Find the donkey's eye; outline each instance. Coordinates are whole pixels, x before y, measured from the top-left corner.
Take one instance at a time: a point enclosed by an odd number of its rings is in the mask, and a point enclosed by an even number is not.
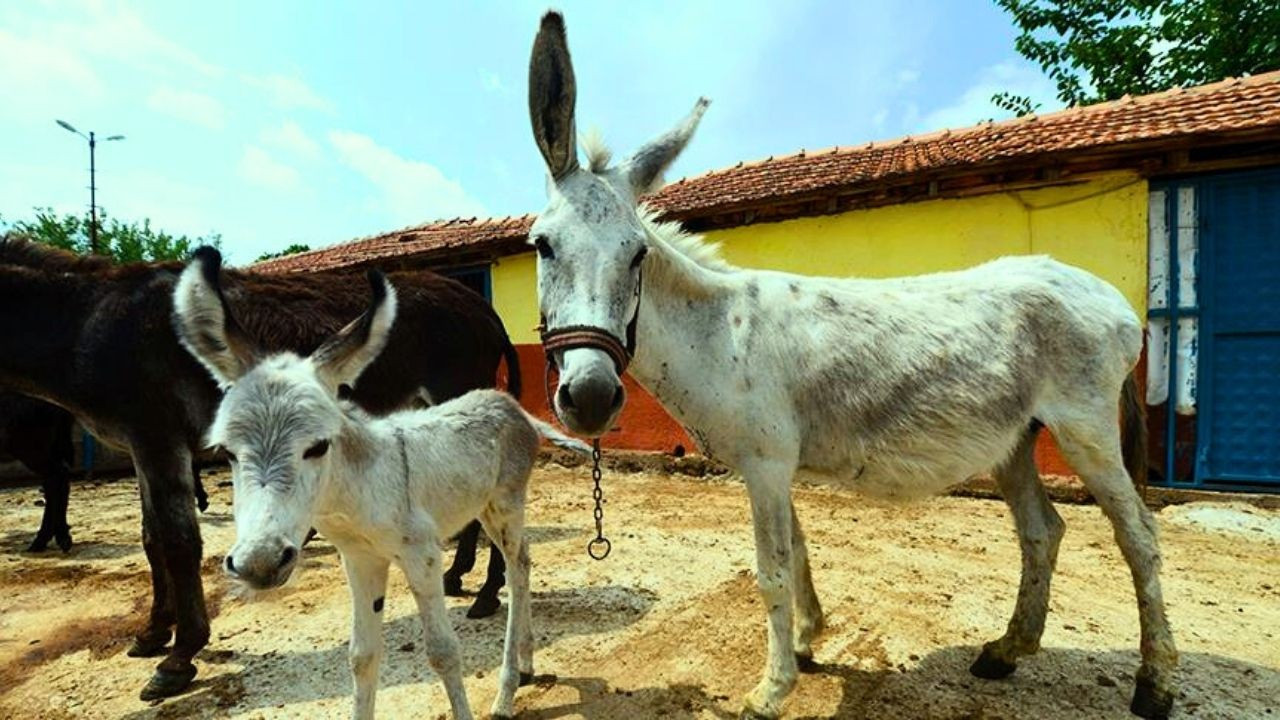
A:
[[[534,240],[535,247],[540,257],[545,260],[549,260],[554,259],[555,255],[546,237],[539,235]]]
[[[304,453],[304,458],[309,459],[313,459],[321,457],[327,453],[330,444],[328,440],[321,440],[309,447]]]
[[[645,257],[648,250],[646,247],[642,247],[637,253],[632,260],[630,266],[633,269],[638,268]]]

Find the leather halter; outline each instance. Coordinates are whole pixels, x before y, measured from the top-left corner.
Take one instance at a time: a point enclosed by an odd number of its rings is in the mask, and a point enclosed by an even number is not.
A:
[[[627,325],[625,343],[607,330],[592,325],[572,325],[551,329],[547,329],[545,316],[541,316],[541,322],[537,328],[540,335],[547,362],[546,374],[547,400],[553,415],[559,420],[559,415],[550,391],[550,381],[552,370],[559,370],[555,360],[555,353],[572,349],[587,348],[599,350],[608,355],[615,365],[615,370],[620,380],[627,368],[636,349],[636,332],[640,307],[642,275],[637,274],[636,311]]]

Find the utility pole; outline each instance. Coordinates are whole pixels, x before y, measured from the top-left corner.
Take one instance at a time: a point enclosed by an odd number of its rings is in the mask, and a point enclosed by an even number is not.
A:
[[[99,254],[97,209],[96,200],[96,147],[97,141],[95,132],[91,130],[87,136],[68,123],[62,120],[55,120],[59,126],[84,138],[88,142],[90,153],[90,171],[91,219],[89,231],[90,239],[90,253],[95,255]],[[106,141],[116,141],[125,139],[123,135],[113,135],[103,139]]]

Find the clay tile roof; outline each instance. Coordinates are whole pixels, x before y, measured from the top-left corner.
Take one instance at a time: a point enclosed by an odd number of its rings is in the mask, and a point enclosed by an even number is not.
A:
[[[647,201],[671,216],[689,219],[752,205],[929,173],[1047,159],[1085,150],[1121,149],[1164,141],[1261,130],[1280,132],[1280,70],[1245,78],[1236,78],[1194,88],[1177,88],[1164,92],[998,122],[986,121],[974,126],[888,140],[742,162],[666,186]],[[428,223],[319,250],[258,263],[253,269],[269,272],[290,272],[361,265],[394,256],[413,255],[441,257],[463,248],[476,251],[512,252],[522,242],[534,218],[527,216],[477,222],[475,218]]]
[[[334,269],[373,264],[393,256],[428,254],[446,254],[453,250],[465,248],[523,244],[534,218],[532,215],[495,219],[487,219],[477,222],[475,218],[443,220],[367,237],[329,247],[263,261],[254,265],[253,270],[271,273]]]

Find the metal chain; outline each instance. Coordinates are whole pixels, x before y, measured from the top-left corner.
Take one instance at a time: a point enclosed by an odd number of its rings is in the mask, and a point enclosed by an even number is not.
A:
[[[588,543],[588,555],[598,561],[606,558],[611,550],[611,543],[603,534],[603,493],[601,485],[602,474],[600,466],[601,454],[599,439],[594,439],[592,447],[592,469],[594,508],[594,516],[597,533],[596,537]]]

